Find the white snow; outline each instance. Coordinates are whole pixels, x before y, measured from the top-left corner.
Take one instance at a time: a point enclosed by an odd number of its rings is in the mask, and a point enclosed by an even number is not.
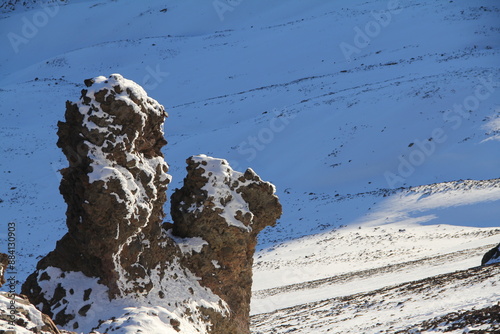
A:
[[[117,136],[116,142],[106,141],[101,147],[86,140],[85,144],[89,147],[89,155],[92,160],[91,164],[92,172],[88,173],[89,183],[103,180],[105,189],[109,180],[119,180],[126,198],[120,198],[115,194],[121,202],[126,204],[128,215],[126,219],[139,219],[139,208],[147,214],[140,217],[146,225],[151,213],[152,207],[151,201],[148,200],[149,196],[153,196],[152,201],[158,195],[154,182],[156,173],[160,173],[160,180],[170,180],[170,176],[162,171],[168,169],[168,165],[161,157],[147,158],[139,153],[127,153],[127,160],[135,162],[135,166],[145,171],[150,177],[150,181],[145,189],[141,182],[135,178],[126,166],[121,166],[110,159],[102,149],[112,144],[118,147],[132,143],[132,150],[135,150],[135,140],[138,135],[137,131],[134,138],[128,138],[127,135]],[[100,103],[95,100],[95,94],[100,91],[107,90],[106,97],[113,92],[116,100],[122,100],[132,107],[135,112],[141,116],[144,127],[146,119],[145,111],[151,111],[162,116],[162,106],[156,101],[150,98],[141,86],[130,80],[124,78],[119,74],[113,74],[108,77],[100,76],[93,79],[94,83],[87,91],[86,95],[90,100],[90,106],[83,104],[83,98],[77,104],[80,112],[84,117],[84,124],[89,130],[96,129],[100,132],[108,130],[99,127],[92,121],[91,116],[106,120],[106,124],[116,127],[112,124],[115,116],[106,113],[100,108]],[[129,98],[128,94],[133,94],[141,104],[140,106]],[[117,89],[121,89],[121,93],[117,93]],[[163,123],[159,127],[163,130]]]
[[[39,277],[45,272],[50,276],[50,280],[40,280],[40,285],[45,295],[50,298],[58,285],[66,291],[66,296],[61,304],[52,309],[54,314],[66,308],[66,312],[73,312],[77,316],[69,322],[66,327],[72,329],[74,324],[78,323],[78,330],[87,333],[100,322],[101,324],[95,329],[102,333],[111,331],[124,334],[137,333],[137,329],[144,325],[143,331],[148,329],[147,333],[176,333],[169,319],[179,320],[180,328],[188,332],[197,333],[207,333],[207,324],[200,321],[198,308],[203,307],[215,310],[224,314],[228,306],[208,289],[200,286],[197,282],[199,279],[191,273],[182,269],[178,263],[172,263],[168,273],[162,272],[159,267],[152,270],[148,280],[143,282],[135,282],[135,284],[145,284],[150,280],[154,287],[147,295],[142,296],[118,298],[109,301],[107,287],[98,283],[97,278],[88,277],[79,272],[63,272],[57,268],[50,267],[39,273]],[[84,316],[80,315],[79,310],[86,306],[90,306]],[[195,321],[189,320],[191,314]],[[188,291],[188,287],[192,287],[192,292]],[[163,296],[159,297],[162,290]]]
[[[168,230],[167,233],[168,236],[175,241],[180,248],[181,252],[184,253],[192,254],[193,252],[200,253],[203,247],[203,246],[208,245],[208,242],[204,240],[200,237],[182,238],[174,235],[172,234],[172,230]]]
[[[483,140],[482,143],[492,140],[496,140],[496,141],[500,140],[500,110],[496,109],[496,114],[491,118],[492,119],[485,124],[484,124],[483,128],[488,131],[487,134],[489,137]]]
[[[387,286],[480,265],[482,255],[493,246],[500,236],[500,228],[489,228],[481,229],[448,225],[432,226],[421,226],[414,224],[395,223],[376,227],[366,226],[360,228],[343,228],[339,230],[307,237],[282,244],[273,250],[263,250],[256,254],[253,287],[255,293],[252,302],[252,313],[258,314],[303,303],[311,302],[379,289]],[[311,288],[294,290],[290,289],[271,296],[263,295],[258,291],[312,281],[325,280]],[[350,274],[354,278],[327,281],[328,279]]]

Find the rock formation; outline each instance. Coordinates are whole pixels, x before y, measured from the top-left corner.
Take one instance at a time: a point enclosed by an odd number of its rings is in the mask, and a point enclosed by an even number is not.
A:
[[[185,238],[202,238],[210,246],[201,248],[200,252],[182,258],[182,264],[202,279],[201,283],[226,301],[232,313],[233,322],[230,328],[219,329],[216,333],[250,333],[249,324],[253,256],[257,240],[257,234],[265,227],[274,224],[281,214],[281,208],[273,185],[260,179],[251,168],[244,173],[234,172],[225,160],[196,156],[188,159],[188,174],[184,181],[184,185],[172,195],[171,215],[174,222],[173,229],[175,235]]]
[[[484,255],[482,259],[481,264],[483,266],[491,264],[500,262],[500,244],[490,250],[486,253]]]
[[[188,173],[183,187],[174,194],[171,208],[174,224],[163,223],[167,186],[170,180],[161,149],[165,144],[163,124],[166,115],[163,106],[149,97],[141,87],[119,75],[86,80],[80,101],[66,104],[65,122],[59,122],[58,145],[69,160],[69,167],[63,169],[60,190],[68,206],[67,215],[68,233],[57,243],[56,248],[39,262],[35,272],[29,276],[21,289],[33,304],[52,317],[55,323],[68,330],[125,333],[212,333],[236,334],[249,332],[248,318],[250,297],[252,257],[258,232],[266,226],[273,225],[282,212],[272,184],[262,181],[251,169],[243,173],[234,172],[224,160],[201,156],[188,158]]]

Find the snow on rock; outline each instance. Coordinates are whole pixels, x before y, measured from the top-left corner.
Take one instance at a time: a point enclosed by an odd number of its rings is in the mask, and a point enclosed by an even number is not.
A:
[[[22,291],[36,307],[53,318],[55,323],[67,330],[102,333],[136,333],[140,331],[151,333],[249,333],[249,315],[252,274],[252,260],[258,232],[266,226],[273,225],[282,212],[272,184],[263,181],[250,169],[243,173],[234,172],[224,160],[201,156],[191,158],[185,186],[173,196],[172,211],[182,214],[174,216],[174,224],[163,223],[167,184],[171,181],[161,149],[165,144],[163,125],[166,115],[163,106],[149,97],[140,86],[118,74],[107,77],[102,76],[87,80],[79,102],[66,104],[65,122],[59,122],[58,145],[69,160],[69,167],[63,169],[60,190],[68,206],[67,213],[68,232],[57,244],[56,248],[39,262],[36,269],[23,285]]]
[[[450,334],[477,333],[498,333],[500,330],[500,302],[495,305],[486,307],[479,309],[474,309],[465,311],[463,310],[452,312],[443,316],[434,318],[426,321],[406,331],[400,331],[397,333],[417,333],[421,334],[428,333],[437,333],[442,332]]]
[[[252,265],[258,233],[267,226],[273,226],[281,214],[281,206],[275,193],[275,188],[271,183],[263,181],[253,170],[248,169],[243,173],[234,171],[225,160],[209,157],[205,155],[198,155],[187,159],[187,174],[182,188],[176,190],[172,196],[171,214],[173,221],[173,234],[186,240],[196,240],[201,237],[210,247],[202,247],[201,250],[183,258],[183,265],[202,279],[201,284],[208,287],[227,303],[232,312],[233,323],[226,327],[220,327],[216,333],[249,333],[249,319],[252,277]]]
[[[199,237],[187,238],[181,238],[176,236],[172,234],[172,230],[170,228],[167,232],[169,237],[171,237],[177,244],[180,248],[183,254],[185,253],[192,254],[193,252],[200,253],[203,247],[204,246],[209,244],[206,241]]]
[[[242,197],[235,185],[230,182],[233,180],[237,180],[243,176],[243,174],[232,170],[227,161],[220,159],[210,158],[205,155],[200,155],[191,157],[193,162],[203,165],[204,173],[201,175],[209,180],[202,189],[207,192],[207,196],[213,204],[213,209],[220,210],[219,215],[227,221],[228,225],[235,226],[247,231],[251,231],[251,227],[253,216],[249,209],[247,204]],[[248,217],[248,224],[237,218],[239,216]],[[202,211],[204,207],[202,204],[193,209]],[[243,186],[247,183],[246,179],[242,184],[236,184],[239,186]]]
[[[300,304],[294,306],[252,316],[253,334],[281,333],[299,333],[303,334],[330,333],[354,334],[365,333],[415,334],[426,333],[468,333],[467,329],[484,329],[485,332],[480,331],[476,333],[498,333],[498,304],[499,296],[497,292],[498,278],[500,271],[499,264],[486,267],[476,267],[439,275],[427,277],[423,279],[391,285],[361,293],[350,294],[334,298],[325,297],[318,301]],[[339,285],[336,289],[343,289]],[[311,293],[306,290],[304,294]]]
[[[164,216],[163,206],[166,201],[166,190],[170,179],[167,174],[168,166],[164,160],[161,149],[166,143],[163,130],[164,119],[167,115],[161,105],[149,97],[140,86],[118,74],[114,74],[107,78],[102,76],[85,80],[86,86],[79,101],[66,103],[65,122],[58,122],[58,145],[69,160],[69,167],[63,169],[60,190],[68,206],[67,217],[68,234],[63,237],[55,251],[42,261],[42,270],[49,264],[67,271],[82,271],[87,277],[98,276],[109,289],[110,297],[124,295],[141,288],[133,286],[126,282],[139,277],[144,278],[147,274],[146,270],[137,268],[135,263],[142,252],[142,241],[148,233],[160,234],[160,225]]]
[[[150,270],[149,277],[141,282],[151,284],[149,292],[142,298],[131,295],[110,299],[108,288],[98,282],[98,278],[85,276],[80,272],[64,272],[58,268],[49,267],[39,273],[38,281],[43,295],[48,299],[52,300],[59,299],[56,295],[65,295],[57,303],[52,310],[55,315],[54,320],[58,323],[65,320],[63,316],[69,315],[70,320],[64,327],[78,329],[86,333],[93,330],[99,333],[113,332],[118,333],[136,333],[142,326],[142,330],[148,333],[177,333],[179,329],[191,333],[207,333],[211,326],[204,321],[207,315],[203,310],[211,309],[221,314],[227,313],[225,304],[208,289],[197,284],[198,278],[181,266],[175,260],[163,268],[161,263]]]

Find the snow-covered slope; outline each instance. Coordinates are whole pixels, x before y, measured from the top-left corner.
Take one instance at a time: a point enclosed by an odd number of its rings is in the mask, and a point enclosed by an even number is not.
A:
[[[358,293],[294,306],[270,313],[257,315],[253,318],[254,334],[272,333],[388,333],[434,333],[438,332],[459,333],[498,333],[500,329],[498,310],[499,306],[498,301],[499,295],[495,292],[500,272],[500,266],[473,268],[400,284],[391,285],[365,293]],[[479,315],[477,319],[465,316],[468,313]]]
[[[56,123],[63,118],[65,100],[77,100],[83,79],[117,72],[138,83],[167,109],[165,154],[173,178],[170,191],[179,186],[185,173],[184,160],[190,155],[202,153],[228,159],[236,171],[250,167],[277,186],[284,213],[277,227],[263,231],[256,260],[254,313],[325,299],[350,295],[398,283],[468,268],[479,264],[481,253],[499,242],[500,190],[497,178],[500,162],[498,151],[500,127],[499,5],[491,0],[473,1],[279,1],[132,1],[76,0],[65,3],[44,2],[1,14],[0,65],[0,238],[5,241],[8,222],[16,222],[17,279],[22,282],[41,256],[52,249],[65,230],[65,204],[58,192],[59,170],[67,165],[56,145]],[[270,289],[317,280],[328,280],[306,293],[268,293]],[[357,272],[382,270],[367,281],[360,275],[365,288],[359,288]],[[329,278],[352,273],[354,279],[341,284]],[[7,245],[2,242],[0,251],[6,252]],[[381,269],[394,264],[402,267]]]

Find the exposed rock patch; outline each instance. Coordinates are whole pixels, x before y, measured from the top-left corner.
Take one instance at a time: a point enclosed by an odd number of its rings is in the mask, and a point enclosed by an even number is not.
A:
[[[38,263],[36,271],[29,276],[22,289],[30,301],[65,329],[81,332],[150,333],[222,333],[229,334],[248,333],[248,317],[250,300],[252,255],[255,247],[257,233],[266,226],[273,225],[281,213],[281,207],[270,183],[264,182],[250,169],[243,173],[234,172],[224,160],[200,156],[188,159],[188,174],[184,187],[176,192],[172,205],[174,224],[163,224],[166,191],[170,178],[161,150],[166,143],[162,127],[166,114],[163,107],[134,82],[115,75],[85,80],[86,86],[79,101],[66,103],[65,122],[59,122],[58,145],[69,160],[69,167],[63,169],[60,190],[68,206],[67,213],[68,232],[57,244],[56,248]]]

